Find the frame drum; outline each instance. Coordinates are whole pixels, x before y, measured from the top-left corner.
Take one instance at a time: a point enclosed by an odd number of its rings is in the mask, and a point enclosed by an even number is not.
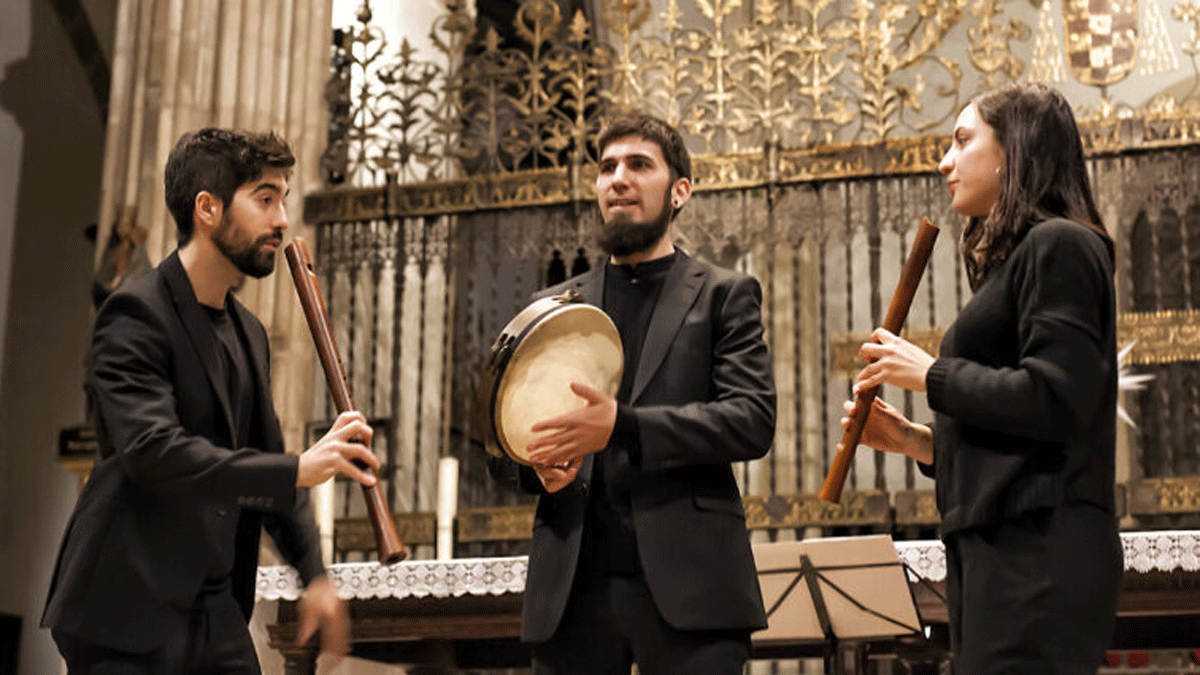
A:
[[[526,446],[539,435],[529,431],[533,424],[585,407],[587,402],[569,389],[570,382],[586,384],[610,396],[617,395],[621,381],[624,357],[620,336],[610,318],[598,307],[584,303],[577,292],[568,291],[563,294],[538,300],[526,307],[504,328],[493,345],[480,391],[488,416],[486,450],[496,456],[506,456],[522,465],[530,465]]]

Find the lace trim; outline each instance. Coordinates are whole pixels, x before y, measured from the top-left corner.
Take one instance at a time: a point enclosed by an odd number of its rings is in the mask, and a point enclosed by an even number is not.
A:
[[[336,564],[329,568],[329,574],[339,588],[339,596],[346,599],[482,596],[522,592],[526,581],[527,559],[522,557],[406,561],[387,567],[373,562]],[[1200,570],[1200,531],[1163,531],[1159,532],[1126,532],[1121,534],[1126,569],[1141,572],[1182,570],[1192,572]],[[899,557],[915,574],[930,581],[943,581],[946,576],[945,552],[940,541],[914,541],[895,543]],[[289,565],[258,568],[257,595],[258,600],[297,600],[301,591],[299,576]]]

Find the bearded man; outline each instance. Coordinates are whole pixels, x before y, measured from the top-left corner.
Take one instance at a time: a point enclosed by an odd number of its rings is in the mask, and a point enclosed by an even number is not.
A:
[[[606,264],[538,294],[543,297],[572,289],[606,312],[618,328],[624,349],[624,376],[615,399],[577,382],[569,388],[588,403],[577,411],[533,425],[534,432],[546,432],[528,446],[533,467],[520,470],[521,485],[540,495],[533,531],[522,620],[522,638],[533,645],[533,672],[538,675],[628,675],[633,662],[643,675],[740,675],[750,652],[750,633],[767,625],[733,463],[763,457],[772,445],[775,423],[775,398],[771,360],[763,335],[760,285],[754,278],[693,259],[672,244],[672,221],[691,196],[691,158],[678,131],[659,118],[628,114],[609,121],[598,140],[599,159],[596,193],[603,223],[598,243],[609,256]]]
[[[376,478],[352,464],[357,460],[376,470],[380,463],[367,447],[372,430],[360,412],[343,413],[321,440],[300,455],[285,454],[280,426],[271,401],[267,334],[262,325],[231,293],[244,278],[270,275],[288,223],[285,202],[294,157],[285,141],[274,135],[207,128],[181,137],[166,162],[165,199],[177,226],[179,248],[153,270],[123,285],[101,306],[93,331],[86,388],[94,415],[98,446],[94,467],[66,528],[43,617],[67,663],[69,674],[176,675],[258,675],[260,669],[247,627],[253,606],[260,533],[265,527],[285,560],[296,568],[307,588],[300,601],[301,644],[319,627],[324,650],[337,653],[348,651],[348,614],[326,574],[306,489],[341,473],[370,486]]]

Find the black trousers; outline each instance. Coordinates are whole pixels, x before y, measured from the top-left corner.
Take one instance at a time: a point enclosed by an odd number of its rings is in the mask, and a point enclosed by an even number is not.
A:
[[[741,675],[750,653],[749,631],[680,631],[669,625],[660,615],[642,575],[616,575],[582,568],[578,573],[561,623],[551,640],[533,646],[533,675],[629,675],[632,663],[637,663],[640,675]]]
[[[87,642],[54,630],[52,634],[60,652],[66,661],[69,675],[262,675],[244,616],[227,584],[224,588],[201,594],[189,615],[189,632],[185,635],[173,636],[162,648],[149,653],[128,653]]]
[[[1123,557],[1116,518],[1089,504],[1075,504],[1035,510],[1004,522],[948,534],[945,538],[950,641],[956,675],[1022,674],[1095,675],[1112,638],[1118,589],[1123,569]]]

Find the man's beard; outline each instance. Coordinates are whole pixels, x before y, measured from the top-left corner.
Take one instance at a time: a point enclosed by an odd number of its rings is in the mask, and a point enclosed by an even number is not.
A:
[[[671,221],[672,213],[670,202],[670,192],[668,188],[662,211],[658,217],[646,223],[639,223],[631,221],[627,214],[616,214],[603,224],[597,239],[598,246],[608,255],[622,257],[648,250],[664,236]]]
[[[214,233],[212,239],[217,249],[243,274],[256,278],[264,278],[274,271],[275,263],[274,252],[263,251],[263,245],[271,241],[279,242],[281,234],[273,233],[265,235],[249,245],[242,246],[229,235],[233,228],[233,223],[227,211],[222,217],[222,221]]]

